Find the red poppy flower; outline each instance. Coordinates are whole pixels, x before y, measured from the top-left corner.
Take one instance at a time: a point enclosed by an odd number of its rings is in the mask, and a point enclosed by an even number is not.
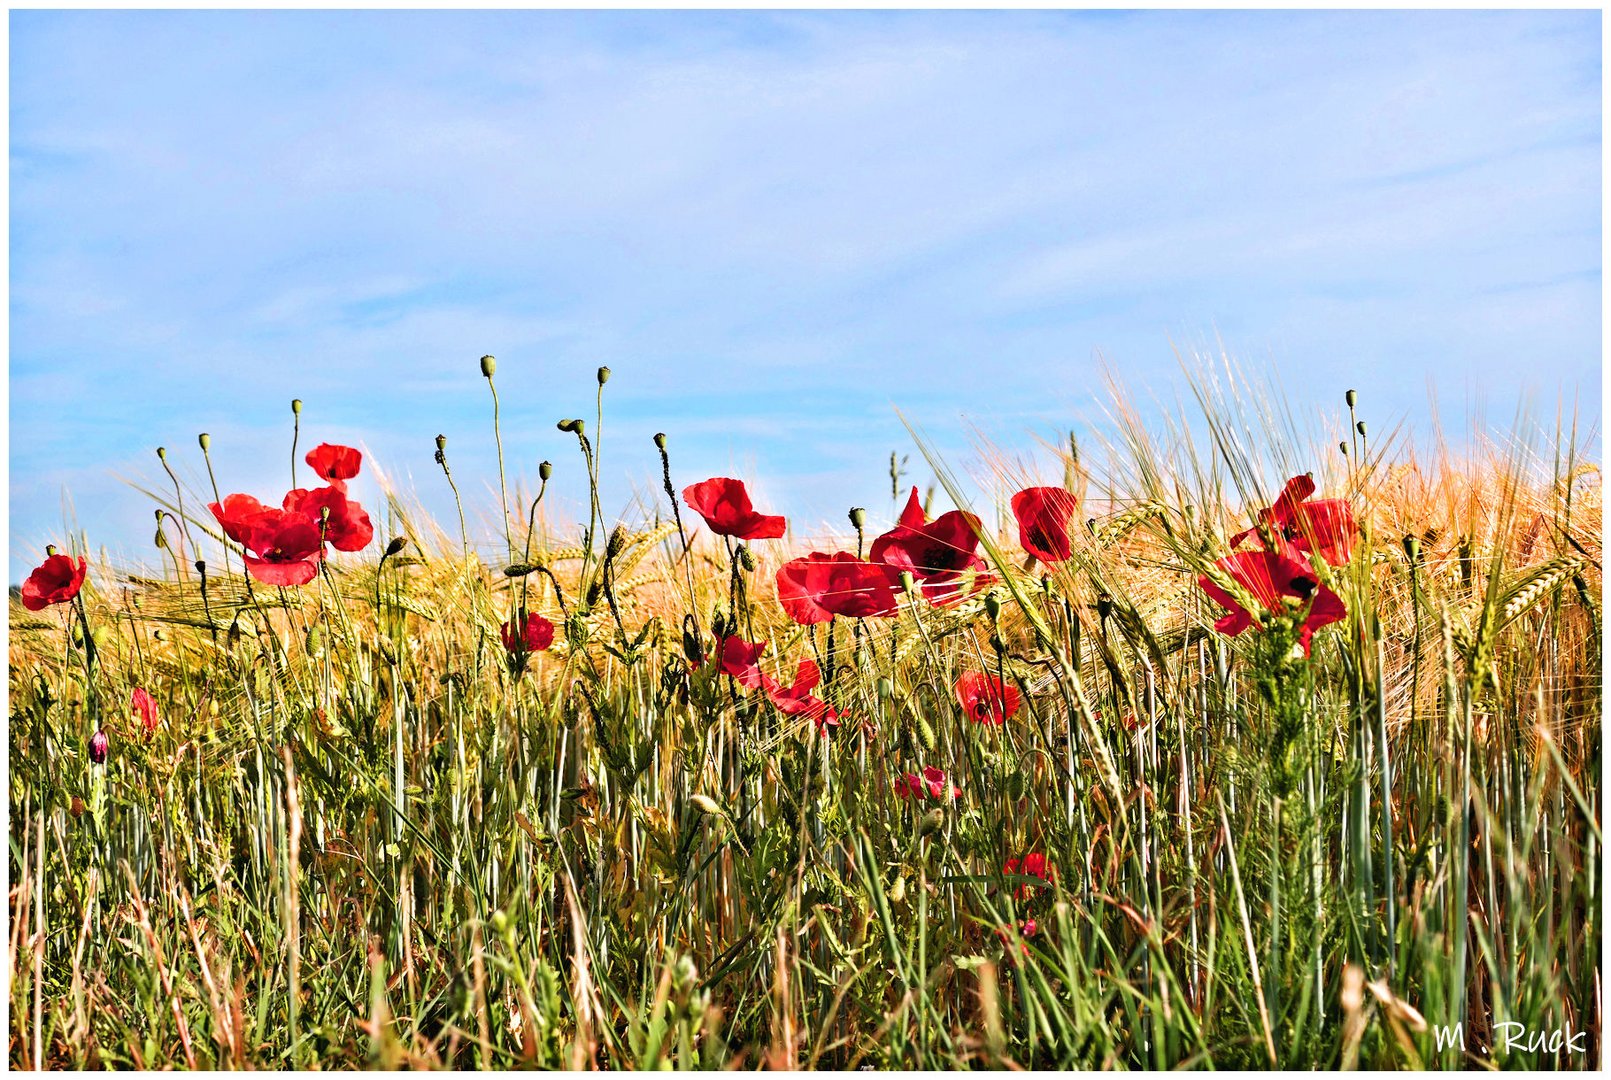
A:
[[[763,685],[768,679],[757,664],[767,645],[766,641],[754,643],[747,642],[736,636],[725,636],[722,642],[719,665],[719,671],[732,677],[741,685],[752,689]]]
[[[791,619],[800,624],[824,623],[836,615],[855,618],[894,616],[897,612],[897,598],[890,574],[884,566],[859,560],[847,552],[828,554],[813,552],[784,564],[777,573],[778,600]]]
[[[1007,860],[1003,867],[1003,874],[1035,877],[1050,883],[1054,875],[1043,854],[1035,853],[1024,856],[1021,860],[1017,858]],[[1015,893],[1016,900],[1026,900],[1040,888],[1026,883],[1019,886]]]
[[[1316,488],[1313,478],[1306,474],[1291,478],[1273,506],[1260,511],[1259,522],[1268,524],[1278,543],[1287,542],[1302,552],[1319,554],[1330,565],[1343,565],[1349,561],[1354,537],[1358,530],[1351,505],[1344,499],[1308,500]],[[1257,534],[1257,527],[1240,532],[1230,540],[1233,548],[1248,536]]]
[[[149,736],[155,732],[159,722],[155,703],[148,693],[142,688],[134,688],[131,695],[130,710],[139,720],[146,735]]]
[[[307,584],[317,576],[322,550],[319,529],[303,515],[277,510],[269,510],[258,516],[244,544],[248,550],[245,560],[250,575],[268,584],[282,586]]]
[[[523,632],[518,631],[516,621],[512,619],[504,622],[501,627],[500,634],[505,650],[511,654],[527,653],[544,651],[551,646],[555,636],[555,627],[549,620],[537,613],[530,613],[526,616]]]
[[[1049,487],[1029,487],[1012,496],[1011,506],[1019,527],[1020,542],[1025,551],[1043,562],[1056,562],[1068,559],[1072,553],[1069,525],[1078,504],[1076,496],[1063,488]]]
[[[1006,684],[998,677],[975,671],[966,671],[956,680],[954,691],[965,713],[977,723],[1001,725],[1017,711],[1021,702],[1021,695],[1016,687]]]
[[[89,743],[89,755],[93,763],[97,765],[103,765],[107,759],[109,748],[109,739],[105,731],[101,729],[94,734]]]
[[[360,504],[347,498],[344,489],[336,486],[314,489],[294,489],[285,496],[283,506],[286,511],[302,515],[312,522],[317,529],[321,524],[321,508],[330,507],[329,519],[323,523],[325,540],[332,546],[341,551],[357,551],[365,547],[372,541],[374,531],[370,519]]]
[[[915,773],[908,773],[896,779],[895,792],[900,798],[929,798],[943,801],[947,798],[960,796],[962,788],[948,783],[947,773],[933,766],[926,766],[922,771],[921,777]]]
[[[1300,639],[1305,656],[1309,655],[1311,638],[1314,630],[1347,617],[1346,607],[1332,590],[1316,581],[1311,567],[1290,548],[1280,553],[1253,551],[1237,553],[1218,560],[1216,565],[1249,592],[1269,614],[1299,610],[1308,605]],[[1226,591],[1204,576],[1198,583],[1227,612],[1215,622],[1215,630],[1234,637],[1255,623],[1254,617]]]
[[[785,686],[779,682],[763,676],[763,685],[772,704],[785,714],[809,718],[816,724],[819,734],[827,735],[829,728],[840,726],[841,714],[811,692],[820,684],[820,671],[814,661],[802,658],[798,664],[795,680],[792,686]]]
[[[21,587],[21,600],[25,608],[31,611],[39,611],[51,605],[69,602],[80,593],[87,571],[87,558],[81,557],[76,560],[64,554],[48,556],[41,565],[32,571]]]
[[[961,600],[960,580],[963,573],[984,571],[986,564],[975,552],[978,542],[979,518],[959,510],[948,512],[927,523],[915,486],[895,528],[875,539],[869,552],[869,560],[890,566],[896,574],[907,570],[921,583],[925,597],[933,604],[948,604]],[[980,573],[974,584],[975,592],[987,579]]]
[[[274,508],[266,506],[253,496],[236,493],[225,497],[222,504],[214,502],[208,506],[228,537],[238,543],[245,545],[258,521],[265,514],[274,512]]]
[[[732,478],[718,477],[688,486],[683,493],[685,503],[701,515],[714,533],[747,540],[779,538],[784,535],[786,524],[785,517],[759,514],[755,511],[743,482]]]
[[[355,477],[360,470],[362,455],[357,449],[335,444],[323,443],[312,450],[304,457],[307,462],[323,480],[331,481],[335,486],[344,489],[345,481]]]

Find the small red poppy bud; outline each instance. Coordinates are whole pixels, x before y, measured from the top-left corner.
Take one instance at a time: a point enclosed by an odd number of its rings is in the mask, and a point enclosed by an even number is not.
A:
[[[485,355],[480,358],[480,370],[484,377],[490,379],[494,376],[496,368],[496,359],[491,355]]]
[[[89,743],[89,754],[93,763],[97,765],[103,765],[107,759],[109,748],[109,739],[103,728],[97,731],[92,737]]]

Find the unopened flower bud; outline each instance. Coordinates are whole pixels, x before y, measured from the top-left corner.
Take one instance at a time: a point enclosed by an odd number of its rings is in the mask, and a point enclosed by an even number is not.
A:
[[[59,552],[56,546],[52,544],[48,544],[45,549],[47,558],[53,557]]]
[[[902,570],[900,576],[901,587],[905,593],[910,594],[914,592],[916,587],[913,574],[910,571]]]
[[[387,557],[395,556],[401,553],[405,548],[407,544],[407,537],[399,536],[392,539],[388,545],[385,553]]]
[[[199,574],[205,576],[206,572],[206,564],[204,559],[197,559],[194,564],[195,568]]]
[[[291,403],[291,409],[293,413],[299,415],[302,410],[302,403],[301,399],[293,399]]]
[[[849,512],[849,519],[853,527],[859,530],[863,529],[865,525],[866,512],[864,508],[860,507],[852,507]]]
[[[1402,541],[1403,547],[1407,557],[1413,562],[1419,559],[1421,544],[1420,538],[1413,535],[1406,535]]]
[[[1345,399],[1347,406],[1351,409],[1357,404],[1357,392],[1353,389],[1348,389],[1345,394]]]
[[[539,476],[542,481],[546,481],[551,478],[553,470],[551,463],[545,460],[539,464],[538,471]]]
[[[166,452],[165,447],[160,446],[156,449],[156,453],[160,461],[166,461]]]
[[[1348,454],[1348,447],[1346,441],[1340,441],[1338,444],[1340,452],[1345,456]]]
[[[985,595],[984,603],[985,609],[992,621],[998,620],[1001,608],[1000,598],[993,593]]]
[[[654,434],[653,439],[655,445],[659,450],[664,451],[667,445],[667,437],[664,432]]]
[[[490,379],[495,374],[496,366],[496,359],[491,355],[483,355],[480,360],[480,369],[483,376]]]
[[[607,366],[600,366],[597,371],[597,380],[600,387],[607,383],[611,375],[611,369]]]
[[[109,748],[109,739],[105,731],[101,729],[94,734],[89,743],[89,754],[92,762],[97,765],[103,765],[107,759]]]
[[[204,454],[210,450],[210,434],[204,432],[198,435],[198,443]]]
[[[920,828],[920,835],[926,836],[943,829],[945,818],[944,812],[939,809],[933,809],[924,814]]]
[[[738,557],[741,564],[746,571],[753,572],[756,568],[756,561],[753,554],[747,545],[741,545],[738,550]]]
[[[1362,438],[1366,437],[1367,430],[1365,421],[1361,420],[1357,422],[1356,427],[1359,434]]]

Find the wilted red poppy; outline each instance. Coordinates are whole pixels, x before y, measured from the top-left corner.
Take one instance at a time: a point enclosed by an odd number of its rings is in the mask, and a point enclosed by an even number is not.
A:
[[[321,527],[322,508],[329,507],[329,518],[323,524],[325,541],[340,551],[357,551],[368,545],[373,539],[373,529],[370,519],[360,504],[347,498],[344,489],[335,486],[313,489],[294,489],[286,495],[282,505],[286,511],[304,516],[317,528]]]
[[[1003,865],[1003,874],[1008,875],[1018,875],[1035,877],[1049,883],[1054,876],[1044,854],[1035,853],[1019,858],[1010,859]],[[1017,900],[1027,900],[1039,887],[1026,883],[1019,886],[1015,893]]]
[[[915,486],[895,528],[875,539],[869,551],[869,560],[889,566],[896,574],[906,570],[921,584],[925,597],[933,604],[950,604],[962,598],[960,580],[963,573],[984,571],[986,564],[976,553],[979,518],[959,510],[948,512],[927,523]],[[985,575],[979,574],[974,583],[975,592],[985,583]]]
[[[142,688],[133,688],[130,705],[131,711],[139,720],[144,731],[147,736],[153,734],[159,724],[155,703],[148,693]]]
[[[701,515],[714,533],[746,540],[780,538],[785,534],[786,520],[783,516],[765,515],[755,512],[743,481],[718,476],[684,488],[683,496],[685,503]]]
[[[1029,487],[1012,496],[1011,506],[1019,527],[1020,542],[1025,551],[1044,562],[1056,562],[1068,559],[1072,553],[1069,525],[1078,504],[1076,496],[1061,487]]]
[[[979,723],[1001,725],[1018,710],[1022,697],[1016,687],[1003,683],[999,677],[975,671],[968,671],[960,675],[954,686],[955,694],[965,713],[974,721]]]
[[[228,537],[238,543],[245,545],[257,523],[265,514],[274,512],[274,508],[266,506],[253,496],[236,492],[225,497],[222,504],[214,502],[208,506]]]
[[[1241,552],[1219,559],[1216,565],[1244,588],[1271,614],[1293,613],[1307,607],[1307,613],[1300,631],[1300,641],[1305,656],[1309,655],[1312,633],[1319,628],[1345,618],[1347,613],[1343,602],[1332,590],[1316,581],[1312,568],[1290,549],[1281,553],[1258,551]],[[1215,622],[1215,630],[1234,637],[1255,623],[1254,617],[1229,593],[1205,576],[1198,583],[1227,612]]]
[[[525,619],[523,632],[517,629],[517,622],[513,619],[504,622],[501,627],[500,634],[505,650],[512,654],[538,652],[550,648],[555,636],[555,627],[549,620],[537,613],[528,613]]]
[[[31,611],[39,611],[51,605],[69,602],[80,593],[87,571],[87,558],[81,557],[76,560],[64,554],[55,554],[46,558],[43,563],[32,571],[21,587],[21,600],[25,608]]]
[[[747,642],[736,636],[725,636],[722,642],[719,665],[721,672],[732,677],[741,685],[752,689],[763,685],[767,678],[758,666],[758,662],[767,645],[766,641],[753,643]]]
[[[360,470],[362,455],[357,449],[335,444],[324,443],[311,450],[304,459],[322,479],[332,482],[335,486],[344,488],[344,482],[356,476]]]
[[[244,544],[248,550],[245,560],[250,575],[268,584],[282,586],[307,584],[317,576],[322,550],[319,529],[303,515],[277,510],[267,510],[257,518]]]
[[[109,739],[105,731],[101,729],[94,734],[89,743],[89,755],[93,763],[97,765],[103,765],[107,759],[109,748]]]
[[[897,612],[897,599],[889,571],[884,566],[860,560],[848,552],[829,554],[813,552],[782,565],[777,574],[778,601],[792,620],[802,625],[828,621],[835,615],[855,618],[894,616]]]
[[[1259,522],[1268,524],[1278,543],[1287,542],[1300,551],[1318,554],[1330,565],[1342,565],[1350,560],[1353,539],[1358,530],[1351,505],[1345,499],[1309,500],[1316,488],[1313,478],[1306,474],[1291,478],[1273,506],[1259,512]],[[1257,535],[1257,527],[1240,532],[1230,540],[1233,548],[1249,535]]]
[[[942,801],[961,795],[961,788],[949,783],[946,772],[932,766],[923,767],[921,778],[917,773],[906,773],[895,781],[895,793],[902,798],[929,798]]]
[[[1034,918],[1028,918],[1018,923],[1020,937],[1026,939],[1034,936],[1038,931],[1038,926]],[[1003,945],[1010,944],[1011,938],[1010,927],[1000,927],[994,932]],[[1029,949],[1027,943],[1022,943],[1020,947],[1023,954],[1027,956]],[[1007,961],[1011,962],[1010,955]]]
[[[763,677],[763,685],[772,704],[786,714],[809,718],[816,724],[819,734],[827,735],[829,728],[839,726],[841,717],[837,711],[811,692],[820,684],[820,671],[813,660],[803,659],[798,662],[795,680],[792,686],[785,686],[775,680]]]

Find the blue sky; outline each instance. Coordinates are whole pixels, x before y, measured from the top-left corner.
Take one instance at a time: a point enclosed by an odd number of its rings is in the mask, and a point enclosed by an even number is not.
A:
[[[889,451],[916,454],[894,410],[899,405],[961,466],[981,435],[1031,461],[1038,443],[1102,415],[1101,359],[1141,395],[1187,396],[1176,353],[1220,342],[1245,363],[1272,368],[1302,415],[1331,409],[1355,385],[1380,423],[1424,418],[1429,384],[1456,427],[1471,396],[1504,417],[1523,393],[1550,414],[1562,393],[1600,420],[1600,13],[1067,13],[15,12],[11,16],[11,579],[63,532],[63,490],[93,544],[150,563],[151,505],[124,482],[163,480],[152,449],[165,444],[187,478],[200,476],[195,433],[210,431],[222,487],[274,497],[289,483],[290,398],[303,398],[305,440],[358,444],[446,523],[453,510],[431,454],[439,431],[473,507],[497,505],[489,400],[475,361],[496,353],[510,472],[530,477],[550,457],[560,503],[583,497],[575,443],[554,421],[591,412],[594,367],[612,366],[604,433],[609,511],[659,480],[650,434],[669,432],[679,484],[736,470],[807,534],[840,523],[853,502],[887,514]]]

